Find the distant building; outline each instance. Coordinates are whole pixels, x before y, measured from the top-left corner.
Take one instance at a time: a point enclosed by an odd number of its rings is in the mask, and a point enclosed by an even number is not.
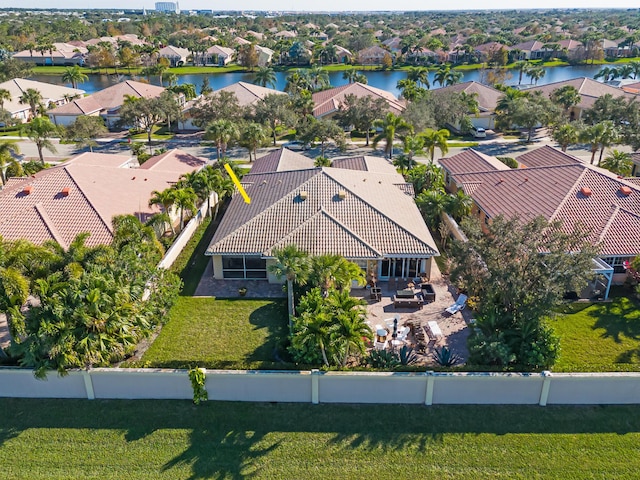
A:
[[[179,4],[178,2],[156,2],[155,5],[155,10],[160,12],[169,13],[174,13],[178,14],[180,13]]]

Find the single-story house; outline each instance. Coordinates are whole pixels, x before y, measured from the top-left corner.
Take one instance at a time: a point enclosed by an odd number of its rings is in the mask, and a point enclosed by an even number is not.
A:
[[[535,86],[528,89],[540,91],[549,97],[557,89],[570,85],[576,88],[581,97],[580,103],[570,109],[569,114],[571,120],[578,120],[581,118],[583,111],[592,107],[597,99],[606,94],[610,94],[614,97],[624,97],[628,99],[636,98],[636,96],[628,93],[621,89],[592,79],[587,77],[581,77],[552,83],[541,86]]]
[[[273,56],[275,52],[269,48],[258,45],[253,46],[258,54],[258,66],[264,67],[270,64],[272,60]]]
[[[405,104],[397,98],[391,93],[381,89],[357,82],[356,82],[314,93],[312,97],[314,104],[313,116],[317,118],[329,117],[335,114],[343,103],[346,95],[354,95],[357,97],[362,97],[369,96],[375,99],[380,98],[384,99],[388,105],[389,111],[397,115],[401,114],[406,108]]]
[[[205,160],[179,150],[173,150],[152,158],[141,166],[129,155],[121,155],[85,152],[61,164],[44,170],[31,177],[11,177],[0,193],[0,236],[8,240],[26,239],[37,244],[53,239],[66,249],[79,233],[89,232],[88,247],[108,243],[113,239],[112,217],[116,215],[129,214],[137,216],[143,222],[161,210],[156,205],[148,206],[154,190],[161,191],[175,184],[183,174],[198,170],[206,164]],[[177,218],[176,212],[170,212]]]
[[[449,92],[462,93],[469,95],[474,95],[478,103],[479,114],[470,115],[471,123],[476,127],[481,127],[487,129],[493,129],[495,126],[495,111],[497,104],[504,93],[494,88],[475,81],[469,81],[432,90],[433,95],[445,94]],[[457,129],[458,125],[452,126]]]
[[[24,122],[29,120],[31,113],[29,104],[20,104],[20,97],[29,89],[37,90],[42,96],[43,102],[46,106],[53,105],[63,105],[70,101],[71,98],[79,97],[85,93],[85,90],[71,88],[37,81],[19,78],[17,78],[0,83],[0,88],[9,91],[11,98],[4,101],[3,108],[9,112],[14,119]]]
[[[335,45],[336,55],[339,63],[350,63],[353,57],[352,53],[347,49],[338,45]]]
[[[67,43],[53,43],[53,50],[38,51],[35,49],[29,50],[25,50],[15,53],[12,57],[18,60],[39,65],[51,65],[62,66],[83,65],[88,50],[83,46],[78,46]]]
[[[224,66],[231,62],[235,53],[234,49],[217,45],[213,45],[206,50],[203,54],[198,54],[196,57],[198,64]]]
[[[67,125],[74,122],[78,116],[87,114],[92,115],[96,115],[96,109],[100,106],[99,115],[104,119],[107,126],[111,128],[116,126],[116,123],[119,119],[119,111],[127,96],[132,96],[138,98],[152,98],[160,96],[166,88],[145,83],[128,80],[106,88],[91,95],[57,108],[48,112],[49,118],[55,123],[61,125]],[[184,103],[184,95],[179,96],[179,103]]]
[[[522,168],[505,168],[494,162],[488,162],[486,156],[480,154],[470,155],[466,152],[439,160],[446,173],[449,190],[463,189],[474,201],[472,214],[478,216],[482,225],[489,225],[492,218],[498,215],[512,216],[516,215],[526,220],[542,215],[548,220],[561,220],[567,229],[579,224],[590,229],[590,240],[599,247],[599,256],[594,261],[594,272],[604,278],[599,286],[606,288],[605,299],[611,284],[623,282],[626,277],[624,264],[640,254],[640,186],[637,182],[622,178],[608,171],[589,164],[546,145],[516,158]]]
[[[544,43],[537,40],[531,40],[526,42],[525,42],[514,45],[509,48],[513,51],[518,51],[518,54],[516,60],[530,60],[541,59],[548,55],[552,52],[544,48]]]
[[[224,91],[234,93],[238,100],[239,104],[243,107],[252,105],[256,103],[260,100],[271,94],[286,95],[286,93],[281,91],[246,82],[236,82],[236,83],[229,85],[218,90],[215,92]]]
[[[161,58],[165,58],[169,60],[171,67],[176,67],[185,65],[191,52],[187,49],[170,45],[159,50],[158,55]]]
[[[332,167],[317,167],[298,170],[251,172],[243,177],[242,183],[252,202],[247,205],[239,194],[235,194],[206,252],[212,258],[213,276],[217,279],[263,279],[273,283],[281,282],[268,271],[268,267],[275,262],[273,250],[293,243],[311,255],[339,254],[356,263],[366,272],[384,280],[394,277],[414,277],[422,273],[429,275],[433,256],[440,254],[411,194],[407,193],[406,182],[397,172],[387,173]],[[381,162],[388,162],[384,159],[377,158]]]

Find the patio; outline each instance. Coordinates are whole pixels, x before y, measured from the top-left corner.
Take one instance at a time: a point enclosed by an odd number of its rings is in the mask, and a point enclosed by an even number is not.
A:
[[[467,338],[469,334],[468,323],[472,316],[471,310],[465,309],[452,315],[445,314],[445,309],[455,303],[458,296],[454,287],[449,284],[447,279],[442,276],[434,261],[430,278],[428,283],[432,285],[435,292],[435,301],[418,306],[394,306],[394,297],[404,288],[402,284],[391,282],[378,282],[377,287],[381,289],[381,297],[380,301],[371,298],[371,292],[369,288],[352,290],[351,295],[366,299],[368,313],[367,322],[375,333],[376,326],[382,326],[388,331],[387,340],[391,346],[394,317],[398,319],[398,332],[406,326],[411,326],[411,332],[404,343],[416,349],[421,363],[434,365],[431,355],[436,347],[447,346],[465,360],[468,356],[467,345]],[[415,332],[420,332],[417,336],[426,335],[427,348],[420,354]],[[415,286],[417,292],[419,286]]]

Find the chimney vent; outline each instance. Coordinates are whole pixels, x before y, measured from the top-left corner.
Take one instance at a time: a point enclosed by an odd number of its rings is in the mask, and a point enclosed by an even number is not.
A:
[[[583,196],[587,197],[591,196],[592,192],[590,188],[588,187],[581,187],[580,192]]]
[[[339,190],[338,195],[339,199],[341,199],[341,200],[346,198],[346,191],[344,190]]]
[[[625,196],[627,196],[631,194],[632,192],[631,188],[627,186],[621,186],[620,188],[620,192]]]
[[[300,200],[304,201],[305,200],[308,198],[308,192],[306,191],[301,191],[300,190],[299,195]]]
[[[33,189],[34,188],[30,185],[24,187],[22,193],[26,195],[28,195],[32,193]]]
[[[62,188],[61,195],[65,197],[69,195],[70,193],[70,188],[68,187]]]

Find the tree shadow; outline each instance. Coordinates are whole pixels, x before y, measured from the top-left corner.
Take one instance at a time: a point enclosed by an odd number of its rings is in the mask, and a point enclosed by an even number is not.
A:
[[[611,303],[602,303],[595,308],[588,312],[589,316],[596,319],[591,329],[603,329],[602,338],[612,338],[617,344],[622,342],[622,336],[636,341],[640,340],[640,305],[636,302],[628,298],[616,298]]]
[[[254,329],[265,329],[266,333],[266,337],[264,342],[252,352],[248,353],[245,357],[246,362],[250,363],[257,362],[283,362],[289,359],[286,349],[288,342],[288,317],[286,301],[282,300],[275,300],[253,311],[249,317],[249,323],[254,326]]]

